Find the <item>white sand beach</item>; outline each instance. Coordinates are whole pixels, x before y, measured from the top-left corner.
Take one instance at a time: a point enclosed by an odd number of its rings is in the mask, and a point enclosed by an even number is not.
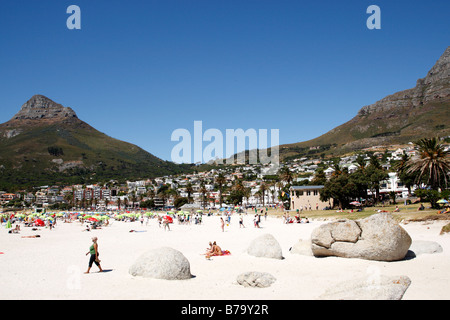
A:
[[[325,222],[312,220],[310,224],[283,224],[283,219],[274,217],[262,218],[261,229],[254,228],[252,221],[253,215],[244,215],[245,228],[239,228],[238,216],[232,216],[231,223],[222,233],[218,216],[204,217],[202,225],[181,225],[176,222],[170,225],[171,231],[166,231],[158,226],[157,220],[151,220],[147,226],[137,222],[114,221],[110,226],[86,232],[80,222],[66,223],[59,221],[55,229],[41,228],[37,232],[22,226],[20,234],[9,234],[3,225],[0,231],[0,299],[12,300],[23,299],[107,299],[238,300],[292,300],[317,299],[327,289],[343,281],[369,276],[374,273],[393,276],[404,275],[411,279],[411,284],[403,296],[404,300],[450,299],[450,234],[438,235],[445,222],[415,222],[402,225],[413,240],[428,240],[438,242],[444,250],[440,253],[419,255],[412,259],[393,262],[383,262],[333,257],[319,258],[291,253],[289,249],[300,239],[308,239],[313,229]],[[188,280],[163,280],[130,276],[128,269],[140,255],[150,249],[167,246],[180,251],[189,261],[193,277]],[[245,251],[252,240],[265,233],[272,234],[282,247],[284,259],[280,260],[250,256]],[[248,288],[237,284],[236,279],[239,274],[249,271],[269,272],[277,279],[269,288]],[[89,257],[85,255],[92,243],[92,236],[97,236],[102,267],[107,272],[99,273],[97,266],[93,266],[90,274],[86,274]],[[231,255],[205,259],[204,253],[209,241],[217,241],[223,250],[229,250]],[[40,238],[21,238],[26,236],[39,234]],[[128,232],[132,230],[146,232]]]

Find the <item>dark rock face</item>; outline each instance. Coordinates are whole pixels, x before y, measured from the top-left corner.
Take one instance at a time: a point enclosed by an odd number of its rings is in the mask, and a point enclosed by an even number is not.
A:
[[[371,105],[363,107],[359,112],[358,115],[365,116],[375,112],[388,112],[384,116],[388,119],[390,110],[406,107],[419,107],[429,102],[443,99],[447,99],[450,95],[450,47],[448,47],[437,62],[430,70],[425,78],[417,80],[416,87],[390,95],[379,101]]]

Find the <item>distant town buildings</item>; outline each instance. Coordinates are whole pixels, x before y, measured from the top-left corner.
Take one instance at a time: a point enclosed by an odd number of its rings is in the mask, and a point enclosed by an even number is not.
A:
[[[176,199],[181,197],[188,198],[195,204],[209,208],[219,208],[227,203],[220,203],[220,193],[215,179],[220,172],[225,178],[224,190],[232,186],[235,181],[242,181],[242,185],[251,191],[242,200],[242,206],[281,205],[281,188],[287,183],[282,181],[276,182],[277,172],[272,165],[254,165],[224,166],[207,171],[176,176],[168,176],[136,181],[129,181],[121,184],[116,181],[112,181],[103,184],[58,186],[37,186],[33,192],[21,190],[13,193],[0,192],[0,205],[5,206],[18,201],[27,206],[49,207],[58,204],[64,204],[70,208],[88,208],[98,210],[134,209],[139,208],[140,203],[151,200],[154,207],[173,206]],[[311,158],[303,157],[283,164],[293,175],[293,184],[289,192],[291,210],[311,208],[320,210],[331,204],[320,200],[320,193],[323,186],[307,186],[301,185],[305,181],[311,181],[320,167],[328,179],[336,172],[334,166],[328,161],[321,158]],[[387,157],[381,152],[374,152],[381,160],[384,155],[383,167],[390,171],[388,179],[380,182],[380,194],[389,194],[393,192],[400,198],[407,198],[408,190],[391,167],[391,162],[401,159],[404,153],[409,155],[414,152],[412,145],[405,148],[398,148],[388,153]],[[339,167],[347,170],[350,174],[359,168],[355,156],[340,157]],[[163,185],[174,191],[166,195],[158,193]],[[229,195],[229,191],[225,191],[221,198],[225,199]],[[261,186],[264,181],[266,189],[261,193]]]

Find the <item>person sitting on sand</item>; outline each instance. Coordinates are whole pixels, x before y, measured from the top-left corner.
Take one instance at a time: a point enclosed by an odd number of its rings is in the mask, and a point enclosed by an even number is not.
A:
[[[399,212],[400,210],[397,205],[395,209],[393,212]]]
[[[209,244],[209,248],[206,249],[206,251],[205,255],[212,254],[213,250],[213,245],[210,241]]]
[[[207,259],[210,259],[211,256],[219,256],[231,254],[230,253],[228,250],[223,251],[220,247],[220,246],[217,245],[215,241],[214,240],[212,247],[212,251],[211,253],[207,253],[206,256]]]
[[[208,259],[212,256],[217,256],[222,254],[222,252],[221,247],[216,244],[216,241],[214,241],[211,248],[210,252],[206,254],[206,258]]]

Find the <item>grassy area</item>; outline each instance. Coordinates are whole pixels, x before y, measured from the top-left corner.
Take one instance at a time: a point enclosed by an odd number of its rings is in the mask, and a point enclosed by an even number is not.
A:
[[[342,218],[351,219],[361,219],[370,216],[379,212],[379,210],[392,213],[395,218],[400,221],[403,220],[414,221],[437,220],[450,220],[450,214],[438,214],[439,210],[431,209],[429,204],[425,203],[424,202],[425,210],[419,211],[420,204],[416,204],[406,205],[398,203],[397,205],[400,210],[399,212],[394,212],[396,205],[378,206],[365,208],[360,212],[350,212],[350,210],[345,210],[342,212],[337,212],[337,210],[309,210],[301,212],[300,216],[309,218],[310,219],[338,219]],[[272,216],[282,217],[284,213],[281,209],[269,209],[268,214]],[[292,217],[296,215],[296,211],[289,211],[288,214]]]

